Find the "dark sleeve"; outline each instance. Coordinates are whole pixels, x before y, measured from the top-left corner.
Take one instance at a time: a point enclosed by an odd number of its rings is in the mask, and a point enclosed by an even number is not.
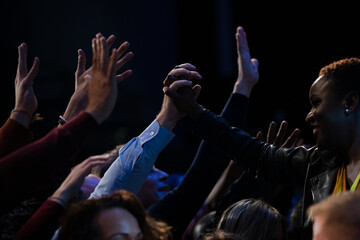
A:
[[[26,144],[30,143],[33,138],[33,135],[31,131],[20,124],[16,121],[10,118],[8,118],[4,125],[0,128],[0,158],[1,158],[14,151],[21,147],[26,145]]]
[[[0,191],[2,195],[0,199],[0,212],[10,207],[29,195],[34,188],[45,182],[55,173],[65,166],[67,162],[79,151],[88,138],[98,130],[99,126],[93,117],[89,114],[83,111],[76,117],[59,128],[55,128],[42,138],[21,148],[10,154],[0,159]]]
[[[174,240],[183,233],[187,226],[200,208],[223,172],[229,164],[230,158],[217,149],[217,145],[202,140],[192,164],[188,170],[179,186],[169,193],[163,198],[149,207],[147,212],[154,217],[162,220],[174,227]],[[222,114],[227,121],[233,125],[240,127],[244,127],[248,105],[248,98],[239,94],[232,94],[225,106]]]
[[[259,140],[253,137],[243,130],[229,126],[226,120],[206,109],[196,122],[195,127],[198,133],[201,137],[210,141],[221,149],[222,152],[234,160],[251,174],[273,182],[282,183],[293,183],[302,184],[305,176],[307,166],[311,159],[318,159],[316,147],[308,149],[304,147],[288,148],[277,147]]]
[[[26,239],[47,239],[47,240],[51,239],[53,235],[57,229],[59,220],[65,209],[61,205],[56,202],[50,200],[46,200],[34,214],[21,228],[17,233],[13,239],[15,240]]]

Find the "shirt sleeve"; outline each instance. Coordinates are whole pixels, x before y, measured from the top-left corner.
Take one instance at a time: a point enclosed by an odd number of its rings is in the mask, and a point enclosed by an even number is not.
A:
[[[59,128],[56,127],[45,136],[38,140],[24,146],[0,159],[0,191],[3,195],[0,199],[0,212],[9,208],[25,197],[29,196],[40,186],[57,172],[64,167],[69,160],[81,149],[83,145],[99,128],[99,126],[93,117],[85,111],[83,111],[70,121]]]
[[[51,239],[58,226],[58,222],[64,210],[63,206],[56,202],[51,200],[46,200],[41,206],[28,221],[24,224],[16,235],[15,234],[14,240],[25,239]]]
[[[30,143],[33,138],[33,135],[31,131],[20,124],[16,121],[10,118],[8,118],[4,125],[0,128],[0,158],[5,156],[10,153],[27,144]]]
[[[119,156],[107,170],[92,194],[90,195],[89,199],[96,198],[109,194],[116,190],[122,189],[130,191],[136,194],[140,189],[151,170],[159,154],[173,138],[174,134],[166,128],[160,126],[158,122],[155,119],[139,136],[132,139],[124,146],[119,151]]]

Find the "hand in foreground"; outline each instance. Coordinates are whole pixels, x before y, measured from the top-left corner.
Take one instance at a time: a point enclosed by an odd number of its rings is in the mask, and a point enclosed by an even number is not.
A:
[[[160,125],[169,129],[170,130],[175,126],[177,121],[186,115],[186,112],[182,111],[183,110],[177,108],[172,99],[166,95],[164,95],[162,106],[160,113],[156,117]],[[196,81],[202,80],[202,76],[196,71],[196,67],[190,63],[186,63],[177,66],[173,69],[169,73],[164,81],[164,91],[173,83],[178,79]],[[200,92],[200,85],[196,85],[193,87],[195,100],[197,98]],[[173,85],[174,90],[180,88],[178,84]],[[188,82],[184,86],[193,85]]]
[[[70,173],[61,185],[49,199],[50,199],[59,203],[65,207],[70,203],[70,201],[76,197],[83,183],[85,178],[90,172],[93,167],[101,165],[106,162],[108,158],[104,154],[99,156],[92,156],[88,158],[73,168]]]
[[[116,60],[118,57],[118,53],[116,49],[113,49],[110,58],[108,53],[109,49],[106,43],[105,38],[99,32],[92,40],[92,48],[93,52],[92,65],[92,75],[86,75],[85,78],[89,81],[88,86],[88,97],[89,101],[88,105],[85,110],[94,117],[96,121],[100,124],[109,117],[115,105],[117,98],[117,85],[115,77],[116,69]]]
[[[88,103],[88,85],[92,75],[93,67],[86,69],[86,60],[85,53],[80,48],[78,51],[78,62],[77,69],[75,73],[75,90],[70,100],[63,117],[68,121],[75,117],[79,112],[87,107]],[[122,57],[121,56],[129,49],[130,45],[128,42],[123,42],[117,50],[117,55],[115,69],[116,72],[120,70],[123,66],[131,60],[134,56],[133,52],[129,52]],[[132,70],[129,69],[115,76],[115,78],[118,83],[126,79],[132,75]],[[116,37],[112,34],[106,41],[106,43],[109,48],[114,44]]]
[[[37,108],[38,103],[33,89],[33,82],[38,72],[40,63],[39,58],[35,57],[33,64],[29,72],[28,73],[27,66],[27,47],[26,43],[22,43],[18,48],[18,55],[19,53],[17,72],[15,80],[15,107],[10,117],[17,121],[25,127],[28,128],[32,120],[33,114]]]
[[[299,137],[301,131],[297,128],[292,132],[288,138],[284,141],[285,135],[287,130],[288,124],[286,121],[282,121],[279,128],[277,134],[276,131],[276,121],[275,123],[274,121],[270,123],[268,130],[266,142],[272,144],[276,146],[287,147],[285,148],[295,147],[299,146],[303,144],[303,139]],[[263,141],[263,134],[260,130],[256,136],[258,139]]]
[[[251,57],[248,45],[247,38],[246,34],[243,28],[239,26],[236,33],[237,52],[238,56],[237,60],[238,64],[238,77],[236,82],[234,86],[233,93],[240,93],[250,98],[250,96],[252,89],[259,79],[258,64],[258,60]]]

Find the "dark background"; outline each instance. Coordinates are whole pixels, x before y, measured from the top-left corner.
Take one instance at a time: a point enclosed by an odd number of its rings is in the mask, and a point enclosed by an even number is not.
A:
[[[218,0],[214,1],[164,0],[152,1],[148,0],[56,1],[8,1],[0,0],[0,38],[1,74],[0,87],[1,105],[0,122],[4,123],[14,105],[14,81],[17,63],[17,46],[24,42],[28,43],[28,63],[30,69],[34,56],[40,57],[40,70],[33,86],[39,103],[37,111],[45,118],[42,122],[35,123],[31,126],[36,140],[56,126],[58,115],[63,114],[74,87],[74,74],[77,62],[77,49],[82,48],[86,54],[89,67],[91,59],[91,40],[98,31],[107,36],[113,34],[117,37],[116,46],[128,40],[136,57],[123,69],[131,68],[134,72],[132,77],[119,84],[118,102],[110,118],[103,123],[101,132],[84,147],[78,158],[102,153],[113,148],[117,144],[124,143],[142,132],[160,110],[162,99],[162,81],[170,70],[177,64],[189,62],[197,66],[198,70],[204,78],[199,103],[219,114],[231,91],[237,75],[235,35],[236,26],[242,25],[247,33],[251,55],[259,60],[260,81],[253,90],[248,118],[248,131],[255,135],[258,130],[266,131],[271,120],[279,122],[284,119],[288,121],[291,129],[299,126],[306,143],[313,144],[311,134],[304,120],[309,109],[308,90],[311,84],[316,78],[320,68],[336,60],[347,57],[360,57],[359,46],[359,17],[357,5],[344,1],[314,1],[308,4],[301,1],[284,3],[269,1],[264,2],[252,1]],[[169,172],[185,171],[191,162],[200,139],[193,135],[191,122],[186,118],[179,122],[174,130],[176,137],[159,156],[156,166]]]

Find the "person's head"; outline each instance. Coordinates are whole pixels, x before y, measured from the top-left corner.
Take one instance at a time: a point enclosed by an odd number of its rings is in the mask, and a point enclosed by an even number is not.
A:
[[[359,239],[360,233],[360,192],[344,192],[337,195],[333,195],[322,201],[312,206],[308,209],[308,213],[313,221],[313,240],[320,240],[324,239],[329,240],[341,239],[346,240],[352,240]]]
[[[212,233],[210,233],[206,235],[201,239],[203,240],[243,240],[245,239],[235,234],[226,232],[219,230],[221,231],[216,231]]]
[[[320,148],[343,150],[346,151],[348,146],[354,141],[356,129],[358,129],[358,107],[360,88],[360,59],[356,58],[349,58],[334,62],[322,68],[319,73],[319,76],[312,85],[309,92],[310,103],[312,107],[305,120],[310,124],[313,129],[313,133],[316,140],[316,145]]]
[[[223,213],[218,224],[217,229],[226,232],[233,233],[246,240],[255,239],[259,240],[278,239],[283,239],[285,235],[286,223],[282,215],[273,207],[261,200],[253,199],[243,199],[229,206]]]
[[[158,169],[154,166],[151,171],[146,180],[137,194],[137,195],[144,206],[146,208],[160,199],[168,193],[170,189],[166,182],[169,176],[167,173]]]
[[[121,239],[169,239],[171,235],[169,226],[163,222],[157,221],[150,217],[136,195],[124,190],[120,190],[112,194],[96,199],[92,199],[84,201],[71,205],[62,221],[62,226],[59,232],[59,240],[65,239],[68,240],[75,239],[79,240],[84,239],[90,240]]]

